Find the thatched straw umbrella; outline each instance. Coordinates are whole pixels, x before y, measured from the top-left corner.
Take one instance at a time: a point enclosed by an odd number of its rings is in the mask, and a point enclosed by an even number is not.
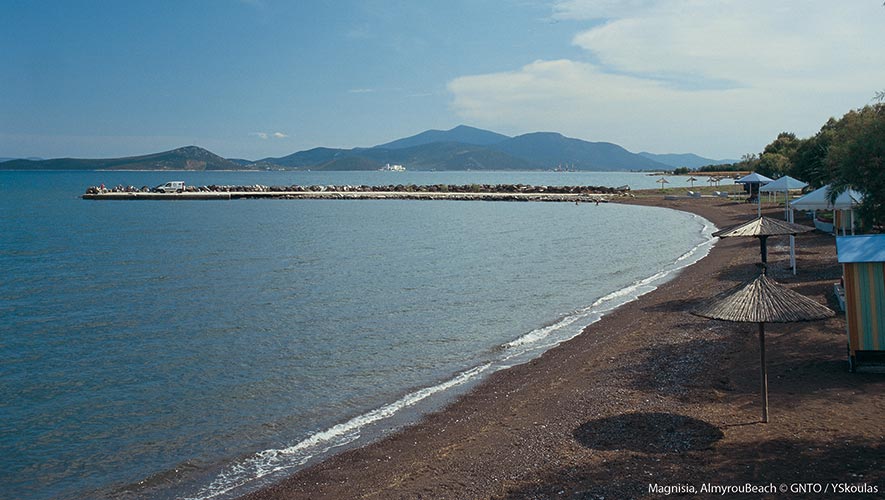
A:
[[[697,181],[698,179],[693,176],[692,176],[686,181],[690,182],[691,187],[693,188],[693,183]]]
[[[713,236],[722,238],[731,237],[758,237],[760,241],[761,260],[764,273],[767,265],[767,237],[775,235],[793,235],[814,230],[814,228],[777,219],[761,216],[744,223],[726,228],[713,233]]]
[[[656,182],[661,184],[661,190],[663,191],[664,189],[664,185],[670,182],[663,176],[661,178],[656,181]]]
[[[762,274],[748,284],[744,284],[726,292],[709,303],[696,309],[691,313],[707,318],[735,322],[756,322],[759,326],[761,390],[762,406],[762,423],[768,423],[768,397],[767,374],[765,356],[764,323],[769,322],[783,323],[823,319],[834,315],[833,311],[811,299],[782,286],[775,281]]]

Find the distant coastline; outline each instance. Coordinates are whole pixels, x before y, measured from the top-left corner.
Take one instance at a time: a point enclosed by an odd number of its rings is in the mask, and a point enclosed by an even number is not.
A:
[[[305,171],[361,171],[382,170],[387,165],[398,165],[409,171],[471,171],[475,170],[530,171],[669,171],[675,168],[694,168],[704,165],[727,163],[731,160],[714,160],[691,154],[673,154],[633,153],[616,144],[605,142],[591,142],[568,137],[552,132],[538,132],[512,137],[462,125],[447,131],[430,130],[416,135],[373,147],[347,149],[318,147],[281,157],[269,157],[257,160],[229,159],[193,145],[162,152],[130,157],[90,159],[73,158],[37,159],[17,159],[0,162],[0,170],[88,170],[111,171]]]

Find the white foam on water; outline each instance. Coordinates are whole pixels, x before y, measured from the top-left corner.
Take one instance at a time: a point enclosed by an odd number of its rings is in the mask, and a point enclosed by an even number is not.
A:
[[[545,350],[577,336],[585,327],[598,321],[605,314],[654,290],[663,282],[686,267],[696,262],[707,255],[717,239],[711,236],[717,227],[703,218],[693,214],[693,218],[701,222],[700,235],[704,238],[702,242],[678,257],[672,264],[648,277],[638,280],[627,286],[604,295],[585,308],[577,310],[553,324],[532,331],[502,346],[507,349],[521,348],[525,350]],[[506,358],[518,357],[521,353],[516,353]],[[567,328],[577,323],[578,328]]]
[[[586,307],[575,311],[552,324],[532,331],[504,345],[497,359],[459,373],[447,381],[409,393],[398,400],[312,435],[293,445],[285,448],[264,450],[223,470],[215,479],[188,500],[204,500],[222,497],[247,484],[304,465],[312,458],[353,442],[361,437],[361,431],[367,426],[389,418],[429,397],[475,380],[479,377],[522,363],[559,344],[577,336],[589,325],[601,319],[603,315],[652,291],[676,273],[706,256],[717,239],[711,236],[717,227],[700,216],[692,215],[704,225],[699,232],[704,241],[682,255],[666,268],[623,288],[604,295]]]
[[[474,379],[489,369],[493,364],[487,363],[462,372],[445,382],[410,393],[394,402],[353,418],[346,422],[314,434],[291,446],[280,449],[270,449],[259,452],[247,459],[230,466],[224,470],[208,485],[187,500],[200,500],[216,498],[255,480],[303,465],[314,456],[325,453],[334,448],[346,445],[361,437],[360,431],[368,425],[390,417],[403,409],[413,406],[428,397],[464,384]]]

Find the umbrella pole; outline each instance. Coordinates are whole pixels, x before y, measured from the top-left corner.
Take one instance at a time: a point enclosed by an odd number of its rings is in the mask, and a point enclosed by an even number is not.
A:
[[[796,267],[795,244],[795,236],[790,234],[790,256],[791,264],[793,275],[796,275]],[[794,212],[792,208],[789,203],[789,197],[787,200],[787,204],[789,212],[789,216],[788,221],[794,224]]]
[[[767,235],[759,236],[760,240],[760,245],[761,259],[763,274],[767,274]]]
[[[768,410],[768,393],[767,372],[765,355],[764,324],[763,322],[759,322],[759,333],[761,365],[760,369],[761,379],[762,420],[763,423],[769,423]]]
[[[761,192],[757,190],[757,217],[761,217]],[[751,189],[751,194],[752,192],[752,187]]]

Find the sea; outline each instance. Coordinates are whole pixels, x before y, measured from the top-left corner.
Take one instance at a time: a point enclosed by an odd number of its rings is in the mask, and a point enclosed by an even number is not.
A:
[[[616,204],[373,200],[93,201],[79,198],[89,185],[149,185],[180,179],[190,185],[465,184],[601,185],[656,189],[658,177],[641,173],[569,172],[196,172],[0,171],[0,497],[22,499],[229,499],[266,485],[337,452],[375,440],[446,404],[492,373],[529,360],[573,336],[611,310],[650,291],[709,252],[715,227],[702,217],[667,209]],[[670,186],[691,186],[686,178],[669,176]]]

